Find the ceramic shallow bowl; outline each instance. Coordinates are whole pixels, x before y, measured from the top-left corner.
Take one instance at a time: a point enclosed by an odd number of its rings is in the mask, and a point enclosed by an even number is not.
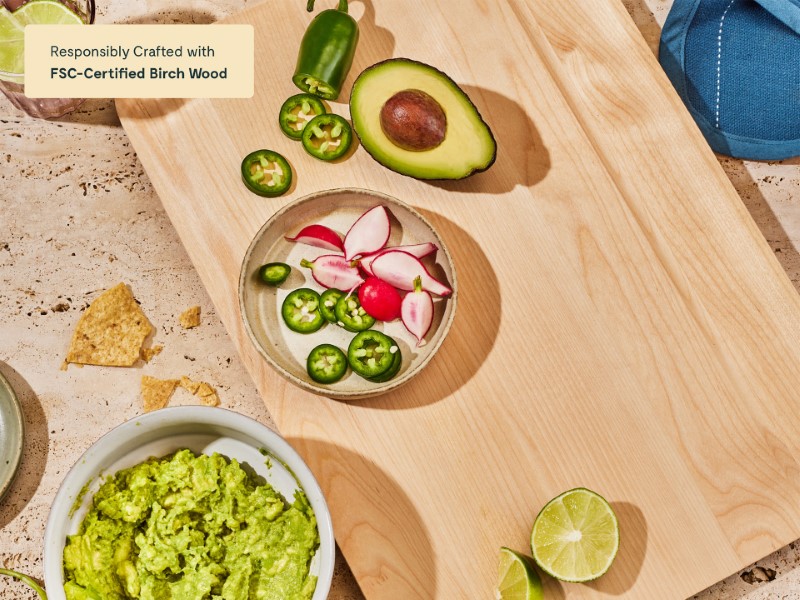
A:
[[[44,576],[48,597],[52,600],[66,600],[63,588],[63,551],[67,535],[76,533],[91,504],[92,496],[99,488],[105,476],[140,463],[152,456],[162,457],[183,448],[205,454],[218,453],[248,465],[291,502],[297,489],[302,488],[316,514],[321,544],[311,564],[311,572],[319,577],[313,600],[323,600],[328,597],[333,573],[335,546],[331,517],[321,490],[310,470],[299,455],[281,436],[249,417],[221,408],[183,406],[163,409],[132,419],[112,430],[88,449],[67,474],[54,500],[45,530],[44,547]],[[261,449],[266,450],[274,458],[268,467]]]
[[[318,192],[297,200],[275,213],[255,236],[244,258],[239,285],[240,308],[247,334],[259,352],[273,368],[294,384],[312,392],[334,398],[355,399],[370,397],[396,389],[418,374],[433,357],[446,337],[455,315],[457,300],[457,283],[454,265],[444,242],[426,219],[410,206],[392,197],[373,191],[349,188]],[[332,324],[326,324],[318,332],[302,334],[291,331],[283,322],[280,311],[283,300],[293,290],[307,286],[321,293],[325,289],[314,281],[309,270],[299,266],[302,258],[311,260],[330,251],[287,241],[284,236],[293,236],[304,227],[314,223],[325,225],[342,234],[365,212],[377,205],[384,205],[390,213],[391,233],[388,246],[435,242],[439,248],[435,256],[426,257],[423,261],[434,276],[448,284],[454,292],[446,299],[434,297],[434,321],[426,337],[426,344],[417,348],[415,339],[398,320],[386,323],[378,322],[373,328],[383,331],[397,342],[402,352],[402,366],[398,375],[384,383],[370,382],[349,370],[342,380],[332,384],[317,384],[307,374],[306,361],[311,349],[322,343],[334,344],[346,352],[354,334]],[[257,273],[260,266],[269,262],[284,262],[292,267],[291,276],[277,288],[259,282]]]
[[[21,459],[23,449],[24,429],[23,417],[18,398],[10,384],[1,373],[0,375],[0,499],[4,496],[10,487],[17,473]]]

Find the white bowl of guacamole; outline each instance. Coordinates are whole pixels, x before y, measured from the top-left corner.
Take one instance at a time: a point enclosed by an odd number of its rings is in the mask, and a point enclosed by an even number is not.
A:
[[[126,598],[192,600],[246,600],[253,597],[269,600],[322,600],[328,597],[333,571],[335,545],[330,514],[319,485],[302,459],[282,437],[250,418],[225,409],[187,406],[162,409],[133,419],[115,428],[89,448],[65,477],[52,506],[45,533],[44,562],[45,584],[50,600],[121,600]]]

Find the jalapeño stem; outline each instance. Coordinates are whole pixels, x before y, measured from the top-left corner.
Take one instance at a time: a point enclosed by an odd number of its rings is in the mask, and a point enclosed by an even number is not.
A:
[[[348,13],[348,0],[339,0],[339,2],[336,10],[346,13]],[[306,10],[309,12],[313,12],[314,8],[315,0],[308,0],[307,3]]]

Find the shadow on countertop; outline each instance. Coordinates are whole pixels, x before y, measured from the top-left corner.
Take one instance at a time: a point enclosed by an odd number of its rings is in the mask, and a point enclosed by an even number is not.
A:
[[[23,453],[17,474],[6,494],[0,502],[0,529],[6,526],[20,514],[32,499],[40,485],[47,462],[50,443],[46,416],[36,394],[24,378],[7,363],[0,361],[0,372],[8,381],[18,397],[22,409],[25,430],[23,441]]]

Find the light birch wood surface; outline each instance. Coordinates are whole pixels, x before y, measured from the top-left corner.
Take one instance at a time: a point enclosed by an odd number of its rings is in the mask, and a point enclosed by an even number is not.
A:
[[[612,502],[621,521],[622,543],[615,566],[600,581],[584,586],[546,582],[548,597],[684,598],[800,536],[799,415],[794,390],[800,389],[800,304],[796,293],[621,6],[594,3],[464,1],[456,11],[432,0],[409,4],[398,0],[367,5],[360,18],[362,37],[343,100],[355,75],[368,65],[395,55],[429,62],[461,83],[496,133],[498,161],[487,173],[456,183],[426,184],[384,170],[361,149],[342,165],[317,162],[281,134],[275,121],[281,102],[295,91],[290,80],[299,40],[310,16],[292,3],[267,1],[231,19],[256,27],[256,94],[249,100],[118,100],[119,117],[279,429],[310,463],[330,502],[338,541],[367,598],[491,598],[500,545],[526,550],[533,517],[547,500],[571,486],[591,487]],[[241,260],[254,232],[283,204],[315,190],[353,186],[381,190],[415,206],[428,217],[450,248],[459,274],[459,309],[450,335],[428,368],[399,392],[348,404],[309,394],[287,384],[262,361],[243,332],[236,293]],[[241,185],[238,166],[244,154],[263,146],[282,152],[294,166],[297,184],[289,195],[276,199],[256,198]],[[347,104],[332,103],[333,111],[347,115]]]

